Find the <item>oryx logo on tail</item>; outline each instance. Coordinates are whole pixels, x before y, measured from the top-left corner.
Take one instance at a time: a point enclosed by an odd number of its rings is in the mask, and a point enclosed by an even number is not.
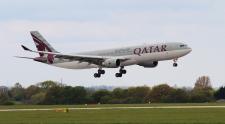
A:
[[[34,42],[38,51],[40,51],[53,52],[58,53],[44,38],[38,31],[32,31],[30,32]],[[50,54],[47,54],[39,53],[40,57],[44,57],[47,58],[48,62],[51,64],[53,63],[54,59],[54,55]]]

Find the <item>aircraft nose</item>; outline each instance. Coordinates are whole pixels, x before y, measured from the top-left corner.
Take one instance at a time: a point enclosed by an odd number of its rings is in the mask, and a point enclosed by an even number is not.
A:
[[[188,52],[189,54],[192,50],[192,48],[188,47]]]

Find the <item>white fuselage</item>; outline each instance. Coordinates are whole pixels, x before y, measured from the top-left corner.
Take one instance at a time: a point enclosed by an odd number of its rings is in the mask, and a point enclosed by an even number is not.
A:
[[[142,63],[147,63],[149,62],[169,60],[177,59],[181,57],[186,55],[192,51],[192,49],[185,44],[181,43],[160,43],[162,44],[157,44],[137,46],[129,47],[114,49],[103,50],[87,52],[75,54],[76,55],[87,55],[92,56],[90,55],[96,56],[109,57],[114,58],[112,57],[119,58],[125,58],[128,60],[121,62],[120,66],[138,65]],[[58,67],[70,69],[82,69],[95,68],[99,68],[99,66],[94,64],[89,64],[88,62],[70,61],[72,60],[62,59],[55,59],[53,64],[51,65]]]

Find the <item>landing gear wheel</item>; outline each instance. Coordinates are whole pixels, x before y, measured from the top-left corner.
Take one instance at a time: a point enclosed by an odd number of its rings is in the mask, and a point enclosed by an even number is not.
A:
[[[122,77],[122,73],[116,73],[115,76],[118,77]]]
[[[97,73],[96,74],[95,72],[94,77],[97,78],[101,77],[101,74]]]
[[[119,73],[116,73],[115,76],[118,77],[122,77],[122,75],[127,73],[127,72],[124,68],[124,66],[121,66],[119,70]]]
[[[173,60],[174,64],[173,62],[173,67],[177,67],[179,65],[177,63],[178,59],[177,58]]]
[[[105,70],[103,70],[99,69],[98,72],[100,74],[105,74]]]
[[[173,67],[177,67],[179,65],[177,63],[173,63]]]
[[[126,74],[127,71],[122,69],[121,71],[120,69],[120,73],[125,74]]]
[[[101,74],[105,74],[105,70],[102,70]]]

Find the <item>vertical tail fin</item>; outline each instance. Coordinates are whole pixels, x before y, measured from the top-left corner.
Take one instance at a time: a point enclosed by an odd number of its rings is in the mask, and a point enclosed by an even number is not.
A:
[[[44,38],[38,31],[31,31],[30,33],[32,37],[38,51],[55,52],[57,52]],[[40,52],[40,56],[42,57],[45,55],[41,53]]]

